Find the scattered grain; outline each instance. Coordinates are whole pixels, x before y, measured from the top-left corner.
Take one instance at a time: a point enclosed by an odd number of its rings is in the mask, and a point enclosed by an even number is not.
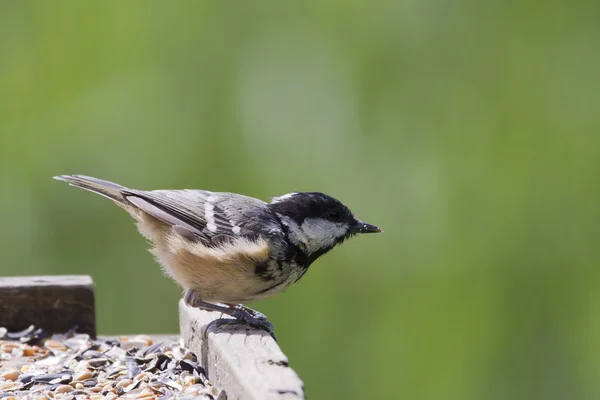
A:
[[[16,368],[11,368],[1,373],[0,376],[5,379],[9,381],[16,381],[18,378],[20,374],[19,370],[15,369]]]
[[[55,389],[55,393],[66,393],[70,392],[74,390],[72,386],[68,385],[61,385]]]

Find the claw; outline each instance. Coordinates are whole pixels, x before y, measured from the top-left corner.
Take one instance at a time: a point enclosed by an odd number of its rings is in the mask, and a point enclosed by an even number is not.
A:
[[[274,327],[272,323],[268,321],[265,315],[257,312],[253,313],[248,312],[248,310],[241,308],[236,308],[233,316],[237,319],[245,322],[250,325],[264,330],[269,333],[273,333]]]

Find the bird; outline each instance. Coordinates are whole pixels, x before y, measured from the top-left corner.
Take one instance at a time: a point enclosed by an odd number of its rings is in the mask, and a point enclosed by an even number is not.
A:
[[[318,192],[295,192],[275,197],[268,202],[240,194],[193,189],[167,190],[136,190],[108,181],[84,175],[60,175],[53,178],[108,198],[131,215],[136,222],[138,230],[151,244],[151,251],[165,273],[184,289],[184,302],[192,307],[219,312],[273,334],[274,326],[263,313],[245,306],[241,303],[273,296],[282,292],[302,278],[314,261],[356,234],[383,232],[379,227],[358,220],[347,206],[331,196]]]

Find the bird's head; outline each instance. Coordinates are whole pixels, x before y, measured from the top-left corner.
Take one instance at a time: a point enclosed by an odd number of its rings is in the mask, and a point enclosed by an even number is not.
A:
[[[383,232],[380,228],[363,222],[354,217],[349,208],[331,196],[316,192],[298,192],[273,198],[269,206],[280,218],[283,224],[287,227],[289,239],[301,248],[313,260],[325,253],[354,234]]]

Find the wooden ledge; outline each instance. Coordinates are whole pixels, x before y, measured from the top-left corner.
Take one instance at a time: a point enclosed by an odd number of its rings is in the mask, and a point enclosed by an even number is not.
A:
[[[288,359],[271,336],[263,330],[252,328],[245,324],[234,322],[232,318],[219,313],[206,311],[190,307],[180,300],[179,306],[181,335],[184,341],[184,345],[194,352],[205,369],[211,382],[226,391],[228,400],[273,400],[277,399],[294,400],[304,399],[303,383],[293,369],[288,366]]]
[[[32,325],[49,333],[63,333],[77,327],[77,332],[88,334],[94,338],[96,334],[94,292],[92,277],[85,275],[77,275],[73,276],[63,275],[61,276],[34,276],[12,277],[0,277],[0,327],[4,327],[11,331],[16,331],[25,329]]]
[[[190,307],[181,300],[179,305],[181,333],[185,346],[195,353],[212,383],[226,392],[228,400],[298,400],[305,399],[302,381],[288,365],[288,359],[271,336],[264,331],[235,321],[231,317]],[[96,329],[93,280],[88,276],[31,276],[27,277],[0,277],[0,327],[5,327],[12,332],[28,328],[31,324],[49,333],[64,333],[77,326],[77,331],[95,337]]]

